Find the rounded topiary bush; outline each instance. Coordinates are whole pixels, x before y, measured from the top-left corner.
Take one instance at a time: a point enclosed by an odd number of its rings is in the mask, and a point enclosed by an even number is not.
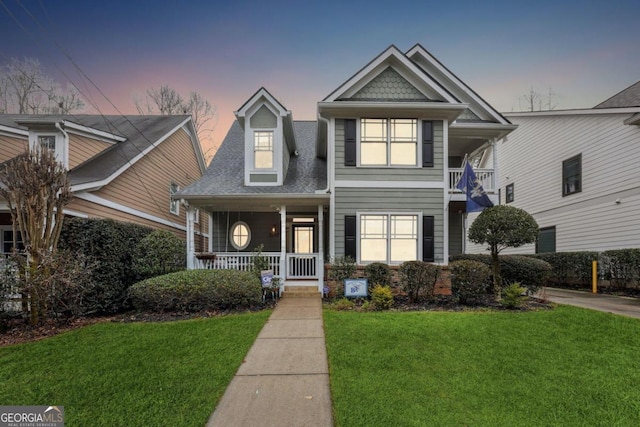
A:
[[[376,285],[371,292],[371,301],[373,305],[376,310],[387,310],[391,308],[393,304],[393,295],[390,287],[386,286]]]
[[[260,281],[252,273],[232,270],[186,270],[150,278],[137,283],[130,287],[129,296],[134,307],[138,309],[152,311],[201,311],[206,310],[247,308],[261,303],[262,293]]]
[[[489,296],[488,290],[490,283],[491,272],[489,267],[485,264],[477,261],[465,260],[450,262],[452,294],[461,304],[468,305],[476,305],[485,303]]]
[[[440,266],[422,261],[407,261],[400,265],[399,271],[402,289],[406,292],[411,302],[416,302],[421,295],[429,297],[433,296],[435,284],[440,274]]]
[[[164,230],[154,230],[137,244],[135,251],[136,256],[134,260],[134,272],[141,278],[146,278],[165,274],[177,271],[182,270],[186,267],[186,255],[185,242],[170,231]]]

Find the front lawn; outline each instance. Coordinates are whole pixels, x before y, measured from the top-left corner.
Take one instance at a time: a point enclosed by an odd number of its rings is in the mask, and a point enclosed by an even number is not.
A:
[[[395,312],[361,313],[324,310],[324,319],[330,370],[330,379],[336,426],[421,426],[425,425],[470,426],[565,426],[569,425],[610,426],[640,426],[640,320],[571,307],[561,306],[555,310],[532,312]]]
[[[66,426],[200,426],[204,425],[271,312],[267,310],[257,313],[202,319],[161,323],[103,323],[66,333],[41,341],[0,348],[0,402],[4,405],[64,405]]]

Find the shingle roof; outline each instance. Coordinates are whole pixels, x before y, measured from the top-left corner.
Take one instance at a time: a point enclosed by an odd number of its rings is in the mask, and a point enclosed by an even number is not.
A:
[[[109,177],[146,149],[181,123],[188,119],[189,115],[165,116],[141,116],[137,115],[123,116],[81,115],[0,115],[0,125],[27,130],[25,126],[17,123],[36,119],[46,121],[66,121],[116,135],[126,138],[126,141],[119,142],[69,171],[69,177],[72,185],[101,181]]]
[[[595,106],[596,109],[603,108],[613,108],[632,107],[636,107],[640,106],[640,80],[634,84],[628,87],[617,94],[613,96],[601,103]]]
[[[316,157],[315,142],[317,127],[317,121],[294,121],[293,126],[298,149],[298,156],[291,158],[286,178],[282,186],[244,186],[244,132],[237,120],[232,125],[223,142],[202,178],[181,190],[178,194],[186,197],[193,196],[212,196],[266,194],[312,194],[317,190],[326,188],[327,179],[326,170],[326,161]]]

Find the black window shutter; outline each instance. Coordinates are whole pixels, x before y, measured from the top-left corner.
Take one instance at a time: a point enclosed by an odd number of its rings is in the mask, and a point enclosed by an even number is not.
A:
[[[428,262],[434,262],[435,258],[434,239],[434,216],[423,216],[423,261]]]
[[[344,164],[346,166],[356,166],[356,119],[347,119],[344,121],[345,131],[345,141]]]
[[[422,121],[422,167],[434,167],[433,127],[433,121]]]
[[[349,256],[356,260],[356,215],[346,215],[345,218],[345,250],[344,255]]]

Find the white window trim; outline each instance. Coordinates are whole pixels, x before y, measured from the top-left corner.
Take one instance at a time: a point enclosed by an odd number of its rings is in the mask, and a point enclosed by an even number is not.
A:
[[[65,168],[69,167],[68,144],[68,139],[64,135],[59,132],[51,131],[45,131],[39,132],[31,131],[29,134],[29,144],[30,150],[35,151],[40,150],[40,137],[55,136],[55,148],[54,152],[56,158]]]
[[[399,265],[402,263],[394,262],[395,263],[390,262],[390,224],[390,217],[395,215],[402,216],[417,216],[417,243],[416,256],[417,260],[421,260],[423,251],[422,243],[423,239],[423,231],[422,227],[423,221],[423,212],[419,211],[356,211],[356,255],[358,264],[366,265],[376,261],[370,261],[364,262],[361,258],[361,228],[361,216],[374,215],[386,215],[389,219],[387,222],[388,231],[387,240],[387,261],[379,261],[385,263],[388,265]]]
[[[242,221],[238,221],[233,224],[229,230],[229,240],[231,244],[234,248],[238,250],[242,250],[246,249],[249,245],[251,241],[252,234],[249,226],[246,222]],[[236,227],[241,226],[239,225],[244,225],[247,230],[248,235],[246,244],[243,246],[237,245],[233,237],[234,231]]]
[[[200,218],[200,213],[199,209],[195,208],[194,209],[194,224],[199,224]]]
[[[169,201],[170,203],[169,208],[169,212],[175,215],[180,215],[180,201],[178,200],[173,199],[173,195],[179,191],[180,189],[180,185],[172,181],[169,185]],[[176,190],[174,191],[172,186],[176,186]]]
[[[407,118],[391,117],[365,117],[357,119],[356,127],[356,145],[357,167],[364,168],[406,169],[418,169],[422,168],[422,142],[422,124],[423,120],[416,117]],[[390,121],[394,119],[415,119],[417,128],[416,131],[416,165],[391,165],[391,152],[390,133],[389,131]],[[387,165],[370,165],[361,163],[361,133],[362,119],[381,119],[387,121],[387,141],[386,145],[387,153]]]
[[[12,252],[4,252],[4,243],[5,245],[4,237],[4,233],[5,231],[9,231],[13,232],[13,226],[11,225],[0,225],[0,245],[1,243],[0,249],[0,253],[3,254],[9,254]],[[23,244],[24,246],[24,242],[23,240]],[[19,229],[18,232],[19,234]]]

